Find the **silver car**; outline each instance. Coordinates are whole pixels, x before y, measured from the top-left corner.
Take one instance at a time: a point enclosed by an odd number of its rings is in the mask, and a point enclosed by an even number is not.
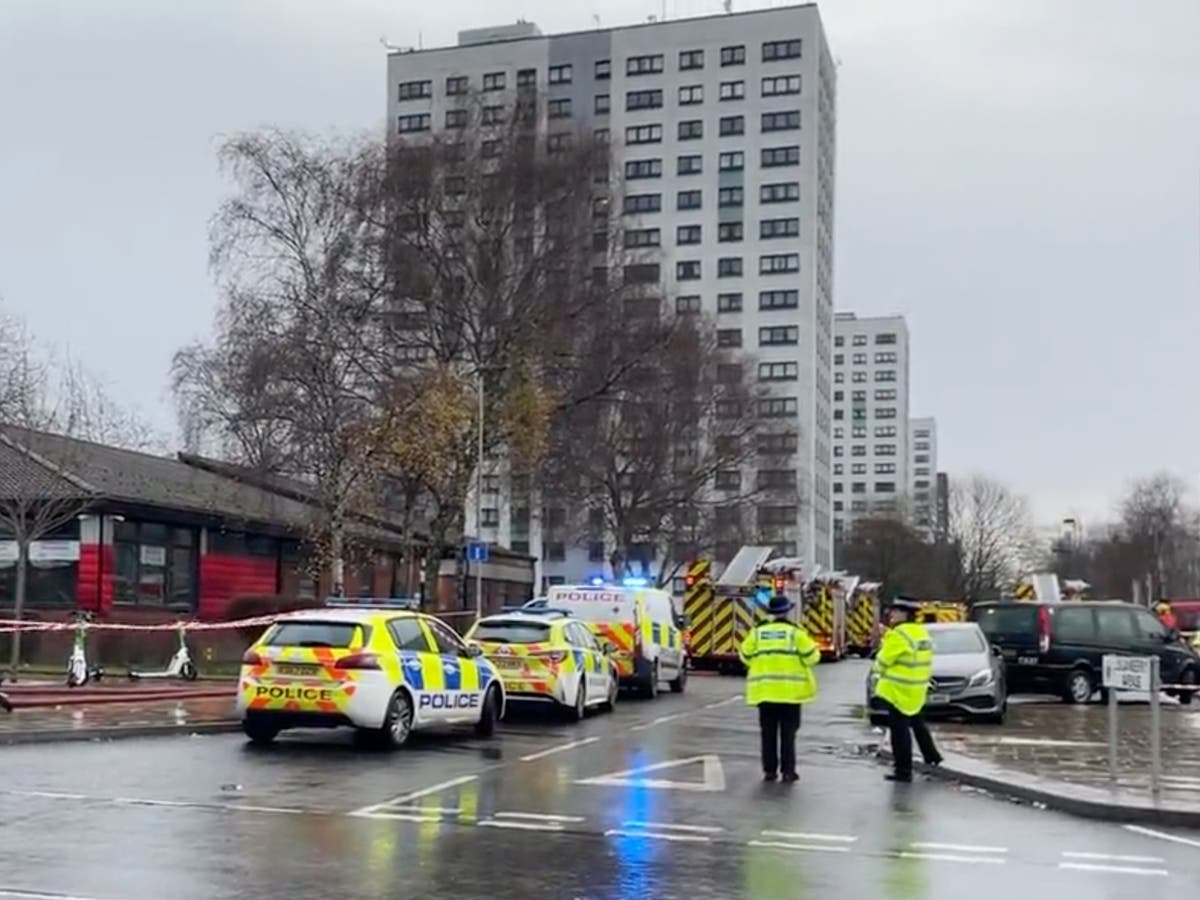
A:
[[[931,717],[959,717],[1002,725],[1007,711],[1007,687],[1004,663],[996,648],[991,647],[979,626],[974,623],[940,623],[926,625],[934,644],[933,673],[924,713]],[[885,725],[887,720],[886,706],[874,695],[876,676],[872,672],[867,679],[867,701],[870,721],[874,725]]]

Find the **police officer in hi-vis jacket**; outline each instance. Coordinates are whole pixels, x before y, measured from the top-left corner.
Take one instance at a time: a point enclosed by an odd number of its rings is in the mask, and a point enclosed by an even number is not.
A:
[[[874,692],[887,706],[894,772],[885,777],[896,782],[911,782],[913,766],[912,743],[914,736],[926,765],[939,765],[942,759],[922,716],[932,675],[933,646],[931,637],[924,625],[914,620],[920,609],[919,602],[899,596],[889,607],[886,614],[888,627],[875,659],[873,670],[876,676]]]
[[[802,705],[815,699],[817,690],[814,668],[820,658],[820,651],[806,630],[785,617],[795,604],[781,593],[769,599],[768,610],[771,618],[752,629],[740,647],[739,656],[747,668],[746,697],[748,705],[758,707],[761,736],[761,758],[765,781],[775,781],[781,772],[783,782],[797,782],[795,740],[800,723]]]

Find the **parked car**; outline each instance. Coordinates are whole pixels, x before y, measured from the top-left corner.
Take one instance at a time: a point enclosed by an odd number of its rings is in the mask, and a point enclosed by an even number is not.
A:
[[[1007,711],[1007,681],[1004,663],[997,648],[990,647],[982,630],[976,623],[941,623],[927,625],[934,647],[933,672],[925,709],[927,717],[960,717],[1002,725]],[[867,701],[870,721],[874,725],[885,725],[887,717],[883,703],[874,696],[875,676],[872,672],[867,679]]]
[[[1146,608],[1128,603],[1107,601],[1031,602],[977,603],[971,614],[991,643],[1000,648],[1007,665],[1010,691],[1055,694],[1068,703],[1087,703],[1100,687],[1103,655],[1108,654],[1158,656],[1163,684],[1194,685],[1200,682],[1200,654]],[[1184,703],[1191,703],[1193,691],[1167,691]]]

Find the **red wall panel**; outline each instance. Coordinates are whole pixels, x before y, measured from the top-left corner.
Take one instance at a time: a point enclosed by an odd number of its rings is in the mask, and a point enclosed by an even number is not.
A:
[[[201,557],[199,571],[199,598],[198,619],[209,620],[224,618],[230,601],[235,597],[245,595],[273,595],[277,593],[277,564],[273,558],[226,555],[208,553]]]
[[[115,562],[113,545],[86,543],[80,545],[80,556],[77,568],[77,604],[80,609],[106,614],[111,608],[113,603],[113,574]]]

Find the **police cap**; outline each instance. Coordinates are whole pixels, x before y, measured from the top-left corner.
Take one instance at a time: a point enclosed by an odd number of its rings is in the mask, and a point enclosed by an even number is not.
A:
[[[895,609],[906,612],[916,612],[920,610],[922,605],[919,599],[903,595],[896,595],[889,604],[889,608]]]

